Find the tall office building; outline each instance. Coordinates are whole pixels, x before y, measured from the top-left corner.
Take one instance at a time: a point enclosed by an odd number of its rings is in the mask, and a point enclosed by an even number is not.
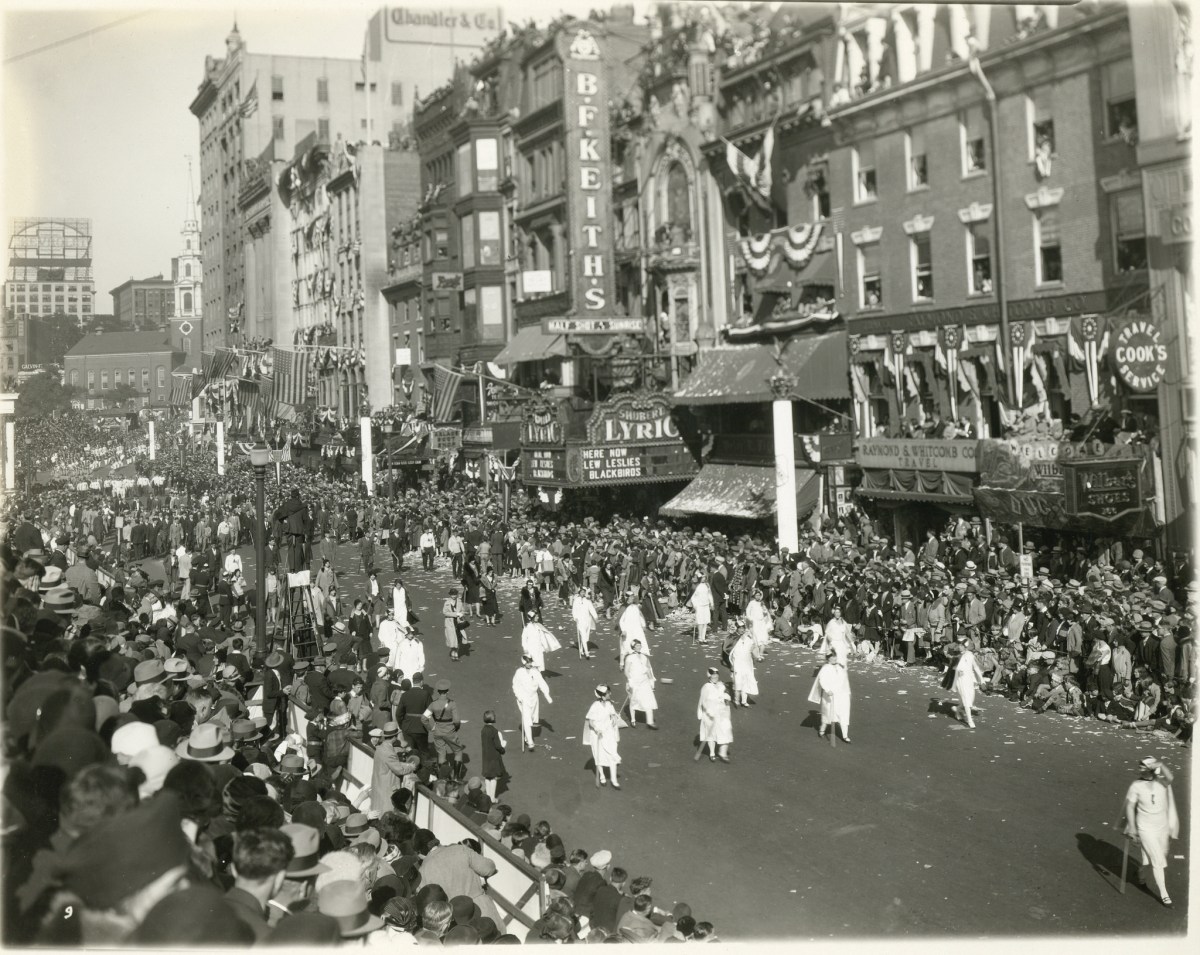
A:
[[[441,8],[435,13],[407,8],[383,9],[367,25],[363,57],[346,59],[250,53],[235,24],[227,38],[224,58],[206,57],[203,80],[189,108],[199,122],[201,157],[200,201],[202,276],[205,292],[201,315],[201,343],[204,350],[239,341],[247,325],[247,281],[257,281],[247,274],[246,221],[239,197],[258,179],[258,160],[268,152],[282,160],[293,156],[297,144],[313,133],[319,141],[376,142],[386,145],[405,133],[418,83],[427,92],[450,78],[455,56],[477,50],[504,25],[499,8]],[[258,319],[274,313],[272,305],[253,323],[259,337],[275,337],[275,330]]]
[[[92,317],[95,289],[92,271],[92,232],[91,219],[55,218],[22,218],[14,221],[9,246],[9,258],[3,303],[15,315],[26,314],[31,317],[64,314],[77,317],[82,321]]]

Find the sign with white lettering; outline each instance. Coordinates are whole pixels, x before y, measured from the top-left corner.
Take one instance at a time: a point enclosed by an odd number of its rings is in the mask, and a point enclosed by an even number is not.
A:
[[[1167,348],[1163,343],[1160,329],[1149,320],[1138,318],[1127,322],[1118,332],[1112,352],[1118,375],[1133,391],[1146,392],[1155,390],[1166,375]]]
[[[976,460],[976,441],[959,439],[923,440],[868,438],[858,442],[854,457],[859,466],[875,468],[891,468],[968,473],[974,473],[978,470]]]
[[[556,47],[564,65],[563,100],[569,174],[567,186],[572,270],[572,306],[568,318],[586,320],[569,330],[575,334],[609,334],[617,329],[595,323],[594,319],[612,319],[616,302],[613,260],[613,226],[611,184],[608,174],[610,163],[609,99],[600,41],[586,23],[559,31]],[[641,321],[634,320],[635,330],[641,331]]]
[[[623,444],[649,442],[681,442],[680,433],[671,416],[672,408],[669,398],[664,394],[645,392],[634,392],[622,395],[597,405],[587,425],[587,435],[590,442],[608,444]]]
[[[564,441],[565,437],[560,406],[552,400],[539,396],[529,400],[526,404],[522,420],[520,440],[521,445],[561,445]]]
[[[635,484],[655,481],[686,480],[698,473],[696,463],[685,445],[681,442],[677,444],[663,444],[634,446],[596,445],[570,445],[563,449],[524,449],[521,454],[521,474],[523,483],[549,486],[572,487]]]
[[[1134,513],[1145,508],[1142,490],[1143,461],[1131,460],[1114,462],[1076,462],[1066,466],[1066,511],[1070,516],[1095,518],[1107,521],[1114,521],[1128,514]]]
[[[521,452],[521,479],[526,484],[551,484],[560,485],[566,482],[566,451],[561,449],[532,449]]]
[[[542,318],[542,329],[547,334],[594,334],[637,333],[643,330],[642,319],[623,316],[615,317],[589,317],[581,315],[575,315],[558,318]]]
[[[411,44],[432,44],[482,47],[506,25],[500,7],[450,7],[440,6],[435,9],[415,7],[392,7],[386,9],[384,36],[388,42]]]
[[[437,272],[431,273],[431,286],[434,291],[462,291],[464,286],[463,273]]]

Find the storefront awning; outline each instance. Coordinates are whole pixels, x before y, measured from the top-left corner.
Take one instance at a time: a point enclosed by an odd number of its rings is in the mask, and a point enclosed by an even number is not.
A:
[[[675,404],[695,405],[768,402],[774,398],[768,380],[780,370],[772,345],[756,345],[717,347],[701,353],[698,365],[672,399]],[[850,399],[846,333],[840,331],[821,335],[800,336],[791,339],[782,353],[782,371],[796,377],[796,395],[815,400]]]
[[[864,468],[858,492],[864,495],[877,498],[911,501],[924,501],[943,504],[956,504],[969,506],[973,504],[971,475],[944,471],[932,471],[894,468],[886,469]]]
[[[746,519],[770,519],[776,512],[775,472],[773,467],[742,464],[705,464],[689,485],[659,509],[660,516],[681,517],[697,514]],[[816,507],[819,483],[813,470],[796,468],[797,518],[802,519]]]
[[[569,353],[564,336],[545,334],[540,327],[527,327],[517,331],[515,337],[507,343],[494,360],[495,365],[508,365],[528,361],[538,361],[553,357],[564,357]]]

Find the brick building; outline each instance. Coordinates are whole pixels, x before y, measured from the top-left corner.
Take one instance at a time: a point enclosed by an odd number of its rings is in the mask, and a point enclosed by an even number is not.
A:
[[[171,279],[166,279],[161,274],[138,280],[132,278],[111,290],[114,314],[125,327],[137,330],[158,328],[167,324],[175,314],[175,282]]]
[[[122,385],[130,386],[142,394],[143,406],[162,407],[169,405],[171,393],[171,371],[183,359],[183,353],[173,350],[164,332],[122,332],[88,335],[68,351],[64,360],[64,384],[77,388],[88,398],[99,399],[106,397],[106,393]]]

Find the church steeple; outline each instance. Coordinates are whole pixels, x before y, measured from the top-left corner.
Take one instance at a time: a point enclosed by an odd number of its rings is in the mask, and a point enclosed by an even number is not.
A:
[[[202,305],[203,266],[199,212],[196,202],[192,176],[192,158],[188,155],[187,200],[181,233],[182,243],[177,257],[173,260],[174,276],[175,310],[170,326],[170,339],[174,348],[185,354],[185,365],[190,368],[198,364]]]

